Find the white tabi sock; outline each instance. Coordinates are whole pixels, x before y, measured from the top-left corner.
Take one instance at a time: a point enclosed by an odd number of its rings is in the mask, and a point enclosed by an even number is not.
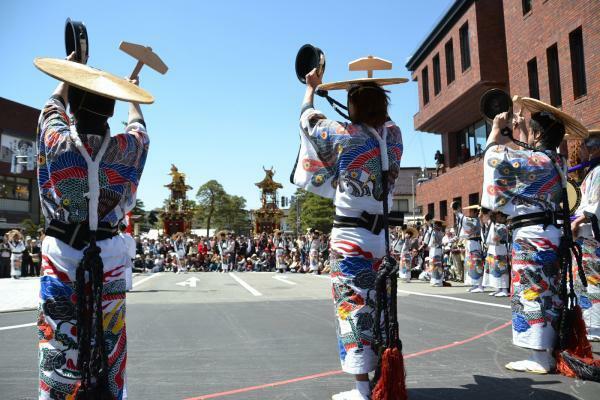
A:
[[[356,381],[356,388],[360,393],[360,394],[366,398],[370,398],[369,397],[371,393],[370,382],[368,381]]]

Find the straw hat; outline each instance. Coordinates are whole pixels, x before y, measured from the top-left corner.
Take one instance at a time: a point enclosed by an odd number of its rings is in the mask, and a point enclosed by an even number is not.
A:
[[[478,209],[477,210],[481,209],[481,206],[476,204],[475,205],[471,205],[469,206],[463,207],[463,211],[464,210]]]
[[[36,58],[33,63],[39,70],[56,79],[64,82],[70,85],[92,93],[113,99],[142,104],[149,104],[154,102],[153,96],[143,89],[123,78],[118,77],[110,73],[75,62],[65,60],[49,58]]]
[[[513,98],[513,103],[521,104],[521,107],[527,109],[530,113],[542,112],[546,111],[551,113],[563,123],[565,128],[565,140],[575,140],[586,139],[589,135],[588,130],[577,120],[571,116],[557,108],[534,98],[523,97],[515,95]]]
[[[418,232],[417,229],[411,226],[412,227],[407,227],[404,231],[405,234],[411,234],[413,238],[418,236]]]
[[[365,57],[355,60],[349,63],[349,71],[367,71],[369,77],[343,81],[320,84],[318,89],[323,90],[335,90],[348,89],[351,85],[373,83],[382,86],[397,84],[408,82],[408,79],[404,78],[373,78],[373,71],[378,70],[392,70],[392,63],[386,60],[372,56]]]

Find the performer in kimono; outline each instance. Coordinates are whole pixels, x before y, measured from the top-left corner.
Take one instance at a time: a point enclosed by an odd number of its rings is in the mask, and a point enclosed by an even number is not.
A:
[[[401,251],[401,257],[399,273],[399,278],[408,283],[411,279],[412,261],[412,249],[416,248],[418,239],[418,231],[413,227],[407,227],[404,232],[404,239]]]
[[[280,273],[284,273],[287,266],[285,262],[285,256],[287,244],[285,238],[281,234],[281,230],[274,230],[274,238],[273,240],[275,249],[276,265],[276,270]]]
[[[452,262],[452,267],[455,278],[458,282],[464,282],[464,262],[462,254],[462,250],[464,241],[460,239],[460,236],[464,219],[464,214],[463,214],[458,201],[453,201],[451,205],[454,216],[454,234],[456,235],[456,239],[453,243],[451,248],[450,255]]]
[[[10,274],[13,279],[18,279],[22,276],[23,258],[23,254],[26,249],[26,245],[23,236],[20,231],[16,230],[12,230],[7,233],[8,245],[11,253],[10,258],[10,262],[11,272]]]
[[[183,232],[178,232],[174,234],[171,240],[174,254],[177,265],[177,274],[186,272],[186,253],[185,238]]]
[[[600,129],[590,131],[590,136],[585,142],[585,146],[589,155],[590,166],[587,174],[580,187],[582,196],[580,205],[575,213],[575,219],[572,223],[572,231],[582,249],[583,261],[582,265],[587,281],[587,291],[578,278],[575,283],[575,288],[582,311],[590,341],[600,341],[600,229],[598,221],[600,217]],[[573,277],[579,277],[576,270]],[[577,268],[575,261],[572,265]]]
[[[36,58],[36,67],[62,81],[44,105],[39,119],[38,156],[38,179],[41,203],[47,225],[42,246],[42,270],[38,324],[39,332],[39,399],[125,399],[127,344],[125,326],[125,267],[129,258],[126,242],[118,234],[118,224],[135,205],[137,188],[145,163],[149,141],[139,103],[150,103],[153,97],[136,85],[138,81],[130,81],[110,75],[110,85],[97,84],[90,87],[89,82],[106,82],[97,76],[110,74],[69,61]],[[125,133],[112,136],[107,121],[113,114],[116,98],[131,102]],[[96,329],[101,320],[102,328]]]
[[[389,162],[389,193],[393,193],[394,183],[398,174],[402,152],[402,142],[400,128],[388,118],[388,97],[379,79],[374,78],[328,84],[319,87],[324,90],[343,89],[348,90],[348,104],[351,123],[344,123],[329,119],[312,105],[316,88],[321,84],[321,78],[314,69],[306,77],[307,87],[300,118],[301,134],[301,148],[293,174],[293,183],[304,189],[323,197],[332,198],[336,208],[330,248],[331,274],[335,306],[340,357],[343,371],[356,377],[356,389],[334,395],[333,400],[365,400],[370,398],[370,386],[368,374],[377,368],[378,355],[372,350],[376,272],[387,250],[381,223],[383,194],[382,179],[382,162]],[[391,195],[388,200],[391,210]]]
[[[217,243],[217,248],[219,253],[219,257],[221,262],[221,272],[224,273],[228,272],[229,268],[229,258],[228,241],[225,236],[225,232],[220,232],[219,236],[220,238]]]
[[[508,240],[508,230],[505,224],[505,217],[498,213],[492,213],[490,216],[490,222],[487,229],[487,235],[485,235],[486,253],[484,268],[483,287],[493,287],[495,290],[489,294],[490,296],[501,297],[507,297],[509,294],[509,283],[510,279],[508,261],[508,250],[507,246]]]
[[[442,259],[443,256],[442,241],[444,235],[443,230],[443,222],[435,219],[430,230],[429,239],[426,246],[429,248],[429,263],[428,267],[431,275],[430,282],[430,286],[443,287],[444,273]]]
[[[535,373],[548,373],[553,369],[555,363],[552,353],[557,340],[557,329],[563,303],[559,295],[559,247],[562,233],[557,223],[562,194],[563,161],[556,151],[565,134],[565,127],[578,123],[557,109],[539,101],[534,101],[539,107],[531,113],[528,131],[521,116],[515,112],[510,122],[508,113],[499,114],[494,119],[484,159],[484,177],[482,205],[495,211],[508,215],[508,226],[512,233],[512,276],[513,292],[511,305],[512,317],[513,345],[532,350],[528,359],[509,363],[505,367],[511,370]],[[500,132],[508,125],[514,127],[514,133],[518,133],[523,144],[513,143],[515,139]]]
[[[481,293],[484,291],[482,283],[483,277],[483,266],[484,260],[481,239],[481,224],[478,217],[478,211],[481,206],[475,205],[462,208],[465,210],[469,210],[471,214],[469,217],[463,216],[462,220],[460,238],[465,240],[465,258],[464,263],[465,279],[465,283],[472,286],[467,291],[471,293]]]
[[[309,252],[309,270],[314,274],[318,274],[319,270],[319,262],[321,245],[320,236],[320,232],[317,230],[312,230],[310,233],[310,239],[308,244]]]

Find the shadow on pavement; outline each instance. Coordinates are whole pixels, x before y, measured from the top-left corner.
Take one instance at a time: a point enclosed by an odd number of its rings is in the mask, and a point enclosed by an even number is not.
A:
[[[481,399],[496,400],[519,399],[571,400],[592,399],[598,388],[595,383],[588,383],[581,381],[572,380],[573,392],[579,394],[576,396],[554,390],[540,388],[540,386],[547,385],[565,384],[564,382],[554,379],[546,381],[536,381],[530,378],[525,377],[521,378],[503,378],[475,375],[474,379],[476,383],[464,385],[460,388],[453,388],[409,389],[409,396],[410,400],[419,399],[480,400]],[[588,397],[584,395],[586,384]],[[553,378],[551,375],[547,378]]]

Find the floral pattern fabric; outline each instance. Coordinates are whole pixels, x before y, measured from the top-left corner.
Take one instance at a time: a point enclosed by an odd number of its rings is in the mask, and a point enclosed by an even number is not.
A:
[[[40,280],[40,299],[38,320],[39,346],[39,400],[70,400],[75,398],[80,384],[81,374],[77,367],[78,351],[75,308],[76,300],[74,285],[76,271],[82,252],[74,249],[52,237],[46,237],[42,244],[42,276]],[[118,250],[125,244],[120,236],[98,242],[103,255],[104,267],[104,276],[102,301],[104,318],[103,323],[105,346],[108,355],[109,387],[112,399],[119,400],[124,398],[125,385],[126,347],[125,310],[125,265],[128,255]]]
[[[465,240],[465,257],[464,261],[465,281],[466,284],[476,286],[481,284],[483,277],[484,259],[481,241],[481,225],[478,218],[463,216],[460,238]]]
[[[509,272],[507,244],[508,240],[508,230],[506,225],[492,222],[489,228],[489,232],[486,239],[487,243],[487,253],[485,258],[483,284],[484,286],[499,289],[508,289],[510,279]]]

